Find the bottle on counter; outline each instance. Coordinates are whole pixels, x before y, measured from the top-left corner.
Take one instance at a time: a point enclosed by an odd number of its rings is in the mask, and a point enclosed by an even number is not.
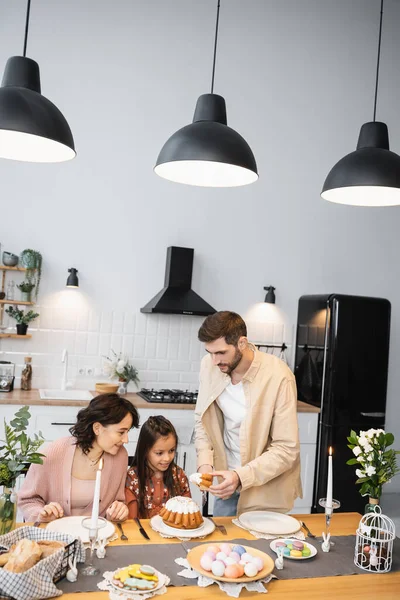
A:
[[[25,365],[21,375],[21,389],[27,391],[31,390],[32,380],[32,367],[31,362],[32,358],[30,357],[25,357]]]

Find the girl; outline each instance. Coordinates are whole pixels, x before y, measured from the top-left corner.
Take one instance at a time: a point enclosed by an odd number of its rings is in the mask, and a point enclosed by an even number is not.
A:
[[[177,434],[171,422],[162,416],[152,416],[143,425],[140,432],[132,467],[128,471],[125,492],[126,501],[129,511],[129,518],[150,518],[157,515],[170,497],[179,496],[191,496],[188,480],[183,470],[175,464],[174,459],[178,442]]]

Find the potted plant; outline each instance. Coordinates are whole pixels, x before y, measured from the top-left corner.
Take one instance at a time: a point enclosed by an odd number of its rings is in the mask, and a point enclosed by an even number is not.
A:
[[[29,281],[24,281],[20,284],[16,286],[21,290],[21,300],[27,302],[31,302],[31,293],[33,289],[35,286],[35,284]]]
[[[111,349],[112,357],[103,357],[106,359],[103,368],[103,372],[111,379],[118,378],[120,385],[117,393],[123,394],[127,393],[127,385],[132,381],[136,384],[139,382],[138,371],[130,362],[128,358],[121,353],[117,354]]]
[[[394,443],[394,436],[390,433],[386,433],[381,429],[370,429],[367,431],[360,431],[359,435],[352,430],[348,439],[348,446],[356,457],[348,460],[346,464],[353,465],[357,465],[356,474],[357,477],[356,484],[361,484],[360,492],[362,496],[369,496],[369,501],[365,508],[365,512],[373,512],[375,507],[379,502],[382,492],[382,486],[393,478],[400,470],[396,463],[396,458],[400,451],[387,448]]]
[[[28,327],[28,324],[39,316],[39,313],[36,313],[31,310],[26,313],[22,310],[18,309],[18,307],[10,306],[5,311],[8,315],[16,320],[17,324],[16,326],[18,335],[26,335]]]
[[[26,469],[31,463],[40,464],[44,463],[42,459],[44,455],[38,452],[39,447],[43,444],[44,440],[41,432],[35,433],[33,438],[28,437],[26,433],[30,417],[29,406],[24,406],[17,411],[12,421],[8,424],[4,420],[4,440],[0,440],[0,486],[3,486],[3,492],[0,496],[0,535],[5,534],[15,527],[16,507],[16,498],[15,487],[16,481],[22,471]]]
[[[40,252],[36,250],[30,249],[24,249],[20,255],[19,260],[21,265],[26,268],[26,279],[29,283],[33,282],[36,287],[35,292],[35,299],[37,299],[39,291],[39,287],[41,278],[42,266],[42,256]]]

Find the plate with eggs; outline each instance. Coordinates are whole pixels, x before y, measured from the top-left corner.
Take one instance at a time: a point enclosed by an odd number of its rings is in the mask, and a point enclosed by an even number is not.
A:
[[[215,580],[231,583],[244,583],[263,579],[273,571],[274,567],[274,562],[269,555],[255,548],[248,546],[243,546],[238,544],[223,543],[207,545],[203,544],[195,547],[190,550],[187,555],[187,559],[191,567],[200,574]]]
[[[317,553],[317,549],[313,545],[296,539],[292,539],[288,538],[287,539],[281,538],[283,539],[275,539],[270,543],[270,547],[274,552],[278,554],[278,549],[279,547],[283,548],[283,558],[286,558],[296,560],[303,560],[314,557]]]

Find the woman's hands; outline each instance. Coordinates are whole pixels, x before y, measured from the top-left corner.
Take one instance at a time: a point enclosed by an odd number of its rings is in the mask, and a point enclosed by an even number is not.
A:
[[[51,502],[46,504],[40,512],[39,511],[38,520],[42,522],[47,523],[62,517],[64,516],[64,511],[60,504],[56,502]]]
[[[118,501],[114,501],[108,509],[107,508],[106,515],[107,519],[114,521],[123,521],[127,519],[128,515],[128,507],[122,502]]]

